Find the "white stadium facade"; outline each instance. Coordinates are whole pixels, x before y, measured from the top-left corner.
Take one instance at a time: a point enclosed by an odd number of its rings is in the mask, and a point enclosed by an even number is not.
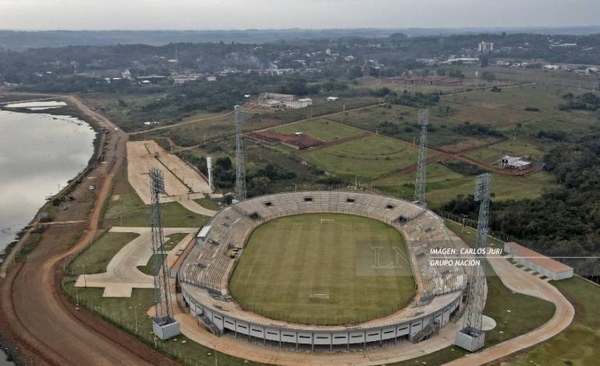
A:
[[[452,261],[439,261],[451,264],[439,266],[430,266],[431,253],[442,248],[466,248],[465,243],[446,228],[441,218],[420,206],[398,199],[363,193],[343,191],[308,191],[276,194],[258,197],[239,202],[218,212],[207,226],[203,228],[179,268],[177,274],[182,296],[192,315],[203,326],[219,336],[228,333],[242,340],[282,348],[329,352],[389,345],[404,341],[417,342],[435,336],[438,330],[460,314],[463,307],[463,294],[466,287],[468,274],[462,265],[451,265]],[[393,226],[404,235],[416,288],[416,296],[408,306],[386,317],[349,325],[324,326],[297,324],[271,319],[245,310],[234,301],[228,289],[228,283],[238,259],[242,256],[245,243],[254,229],[266,222],[280,217],[306,213],[340,213],[372,218]],[[435,259],[444,259],[444,255],[435,254]]]

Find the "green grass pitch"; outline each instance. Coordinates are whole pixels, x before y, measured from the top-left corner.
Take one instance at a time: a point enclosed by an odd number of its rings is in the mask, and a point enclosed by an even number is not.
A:
[[[236,301],[246,309],[270,318],[298,323],[324,325],[351,324],[385,316],[406,306],[414,296],[415,286],[407,256],[405,242],[400,232],[388,225],[372,219],[342,214],[306,214],[285,217],[271,221],[257,228],[251,236],[230,281],[230,290]]]

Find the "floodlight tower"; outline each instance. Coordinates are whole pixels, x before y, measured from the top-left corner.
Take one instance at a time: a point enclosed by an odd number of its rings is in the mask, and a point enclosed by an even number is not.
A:
[[[155,317],[153,321],[153,331],[160,339],[168,339],[180,333],[178,322],[174,320],[169,285],[168,268],[165,253],[164,241],[160,210],[159,195],[165,193],[163,172],[159,169],[155,168],[151,168],[149,173],[150,178],[152,205],[152,215],[151,219],[152,231],[152,244],[154,263],[154,289],[155,311]]]
[[[417,168],[414,199],[416,203],[424,207],[426,206],[425,198],[426,176],[427,131],[429,116],[429,109],[420,109],[418,113],[418,123],[421,127],[421,133]]]
[[[212,167],[212,160],[211,156],[206,158],[207,162],[208,179],[209,189],[209,194],[212,194],[213,192],[213,186]]]
[[[237,104],[234,108],[234,117],[236,125],[236,183],[235,187],[236,199],[239,201],[246,199],[246,190],[245,167],[244,158],[243,135],[242,125],[244,121],[244,112],[242,107]]]
[[[482,322],[485,293],[485,254],[488,229],[490,199],[491,177],[491,173],[485,173],[478,176],[475,192],[475,200],[480,202],[477,230],[477,237],[475,245],[475,253],[474,258],[477,265],[472,266],[469,277],[466,309],[463,321],[463,328],[456,335],[456,345],[473,352],[483,347],[485,338],[485,334],[482,328]]]

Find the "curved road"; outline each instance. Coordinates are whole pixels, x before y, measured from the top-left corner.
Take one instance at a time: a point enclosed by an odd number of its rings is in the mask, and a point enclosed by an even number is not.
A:
[[[446,364],[444,366],[471,366],[484,365],[503,357],[528,348],[551,338],[566,329],[571,323],[575,315],[575,311],[573,306],[556,287],[524,270],[518,268],[503,258],[487,256],[487,259],[505,286],[512,291],[543,299],[554,303],[556,307],[553,317],[547,322],[535,330],[475,353],[466,356]]]
[[[134,337],[107,324],[86,311],[77,309],[63,297],[61,287],[62,269],[68,257],[81,250],[97,235],[103,206],[109,195],[114,177],[124,161],[127,136],[103,116],[96,113],[75,96],[68,96],[68,101],[79,108],[88,120],[93,118],[94,122],[112,132],[105,147],[105,163],[97,164],[90,174],[96,177],[99,187],[94,205],[86,224],[80,224],[79,228],[85,227],[85,231],[72,247],[68,247],[68,240],[74,240],[73,232],[64,231],[59,225],[48,228],[38,246],[29,256],[26,262],[13,267],[1,284],[0,315],[0,328],[3,334],[26,361],[36,365],[74,366],[85,365],[175,365],[176,363],[139,342]],[[87,190],[85,184],[80,184],[77,190]],[[48,237],[63,239],[51,242]]]

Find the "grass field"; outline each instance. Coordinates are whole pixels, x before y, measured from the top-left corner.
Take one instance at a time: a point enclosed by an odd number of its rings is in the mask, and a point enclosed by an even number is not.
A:
[[[277,219],[260,226],[251,236],[231,279],[230,289],[234,297],[244,308],[271,318],[308,324],[351,324],[387,315],[407,305],[413,297],[415,290],[410,264],[406,261],[406,248],[401,234],[390,226],[375,220],[355,216],[335,214],[307,214]],[[392,263],[399,264],[392,269],[374,268],[374,247],[380,247],[380,264],[385,265]]]
[[[195,199],[194,201],[203,207],[212,210],[218,211],[221,207],[218,202],[212,199],[208,198],[203,198],[199,199]]]
[[[131,298],[106,298],[102,296],[104,290],[100,288],[89,288],[76,290],[72,282],[67,282],[62,286],[75,303],[75,297],[79,297],[79,304],[89,309],[116,324],[133,334],[139,339],[152,346],[156,346],[161,352],[170,356],[178,361],[180,365],[191,366],[209,366],[220,365],[235,366],[258,365],[260,364],[220,353],[215,356],[215,351],[211,348],[203,346],[189,339],[182,334],[168,340],[161,340],[155,337],[152,332],[152,319],[146,315],[146,311],[153,305],[153,289],[133,289]]]
[[[416,163],[418,155],[418,147],[406,142],[379,135],[372,135],[364,138],[336,145],[302,154],[301,157],[327,172],[350,176],[356,175],[362,178],[372,179],[387,175]],[[435,152],[429,151],[427,156],[434,156]]]
[[[493,93],[487,90],[454,95],[444,97],[443,105],[447,105],[459,111],[449,119],[459,123],[467,121],[490,125],[506,133],[507,137],[515,135],[527,140],[535,146],[542,147],[548,144],[552,145],[551,141],[530,138],[540,130],[549,131],[560,131],[580,135],[587,132],[595,119],[593,113],[578,111],[567,112],[558,110],[558,105],[564,102],[560,97],[566,93],[580,94],[582,91],[561,87],[545,85],[527,85],[508,88],[499,93]],[[529,112],[524,110],[529,107],[539,108],[539,112]]]
[[[455,172],[440,163],[434,163],[427,166],[427,185],[426,200],[431,207],[436,208],[460,195],[473,194],[476,176],[465,176]],[[497,174],[492,174],[492,191],[494,195],[492,200],[497,201],[538,197],[546,189],[551,189],[553,178],[549,173],[541,171],[525,176],[508,176]],[[412,199],[414,192],[415,172],[401,176],[393,176],[378,180],[373,183],[375,187],[390,194],[395,194],[406,199]]]
[[[106,271],[107,266],[111,259],[127,244],[140,235],[133,233],[105,233],[79,256],[69,265],[69,273],[76,275],[101,273]]]
[[[321,119],[312,119],[303,122],[281,126],[271,129],[272,131],[285,134],[293,134],[297,132],[303,132],[312,137],[326,141],[333,141],[356,136],[364,132],[356,128],[333,122]]]
[[[570,279],[550,282],[555,286],[574,304],[576,312],[574,322],[567,330],[547,341],[525,352],[510,357],[506,360],[512,365],[519,366],[531,365],[560,366],[568,365],[579,366],[597,365],[600,358],[600,319],[600,287],[579,277],[574,277]],[[499,366],[500,362],[493,365]]]
[[[124,167],[117,180],[105,212],[103,223],[103,227],[108,228],[114,226],[143,227],[150,226],[151,210],[151,206],[144,204],[127,180],[126,167]],[[161,203],[161,213],[162,223],[164,227],[200,227],[209,221],[207,217],[191,212],[186,209],[177,202]]]
[[[541,161],[545,153],[547,153],[551,144],[548,146],[532,144],[531,142],[522,139],[512,140],[513,139],[503,141],[497,144],[492,145],[466,153],[465,156],[477,161],[490,165],[497,165],[498,161],[505,155],[530,157],[533,161],[537,162]]]

